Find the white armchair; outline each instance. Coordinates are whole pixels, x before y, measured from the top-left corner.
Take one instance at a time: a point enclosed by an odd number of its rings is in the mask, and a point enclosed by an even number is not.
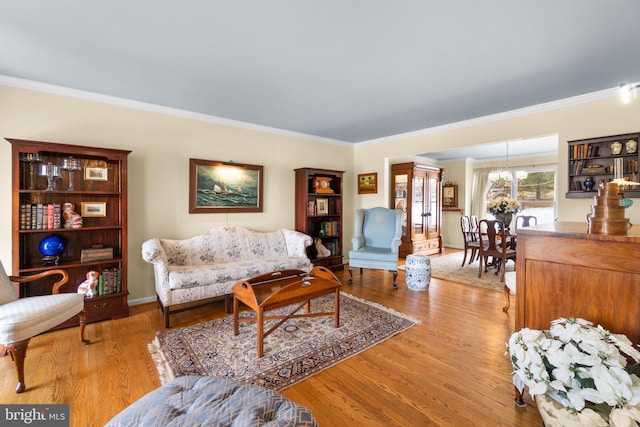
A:
[[[0,261],[0,354],[4,356],[9,354],[14,362],[16,367],[18,378],[16,393],[20,393],[25,390],[24,369],[24,362],[28,345],[31,338],[56,326],[76,315],[80,316],[80,339],[84,343],[89,345],[89,341],[84,339],[84,331],[86,320],[86,314],[84,310],[84,296],[76,293],[58,293],[61,286],[69,280],[66,271],[59,269],[49,270],[29,276],[8,276]],[[51,275],[62,275],[61,279],[53,284],[52,295],[19,298],[13,283],[22,283],[31,281]]]
[[[352,238],[353,248],[349,253],[349,271],[350,277],[347,284],[352,284],[352,268],[359,268],[362,275],[363,268],[387,270],[393,273],[393,287],[397,290],[397,284],[399,249],[401,243],[402,227],[401,229],[402,214],[401,210],[395,210],[379,207],[368,209],[356,209],[356,221],[354,237]]]

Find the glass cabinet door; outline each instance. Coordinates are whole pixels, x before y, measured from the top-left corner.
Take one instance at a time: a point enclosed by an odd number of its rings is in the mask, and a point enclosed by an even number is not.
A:
[[[434,177],[428,177],[427,180],[428,193],[429,195],[428,206],[426,206],[427,220],[427,238],[433,238],[439,236],[438,223],[438,179]]]
[[[411,213],[412,229],[412,237],[415,239],[423,239],[426,232],[425,220],[426,218],[426,209],[428,206],[428,194],[425,194],[425,179],[421,176],[414,176],[412,190],[413,188],[413,196]]]
[[[394,176],[394,203],[395,209],[402,211],[402,236],[405,237],[407,236],[407,201],[408,193],[407,195],[408,187],[408,174],[399,174]]]

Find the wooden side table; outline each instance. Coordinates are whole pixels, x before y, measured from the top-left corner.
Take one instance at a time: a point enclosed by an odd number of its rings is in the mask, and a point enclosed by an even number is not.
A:
[[[264,339],[287,320],[291,318],[302,317],[334,316],[334,327],[339,328],[339,296],[341,283],[333,273],[325,267],[317,266],[308,273],[298,270],[283,270],[265,274],[236,283],[233,288],[234,301],[233,302],[234,336],[239,335],[239,322],[256,321],[257,333],[257,357],[263,357],[263,345]],[[310,300],[334,292],[334,311],[317,313],[310,313]],[[287,315],[265,316],[265,312],[297,303],[301,303]],[[248,318],[239,318],[239,302],[243,303],[256,312],[256,317]],[[281,320],[266,332],[264,332],[264,320]],[[306,307],[306,314],[297,314],[302,307]]]

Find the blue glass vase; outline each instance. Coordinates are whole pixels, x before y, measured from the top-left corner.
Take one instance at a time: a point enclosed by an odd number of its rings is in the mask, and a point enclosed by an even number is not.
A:
[[[43,256],[42,261],[43,265],[55,264],[57,265],[60,261],[60,256],[64,250],[66,246],[67,241],[62,236],[56,235],[52,235],[45,238],[41,241],[39,245],[39,249]]]

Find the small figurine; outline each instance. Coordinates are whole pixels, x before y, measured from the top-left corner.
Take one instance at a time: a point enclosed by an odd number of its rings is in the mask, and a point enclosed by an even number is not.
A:
[[[330,250],[325,247],[322,243],[322,240],[316,237],[315,242],[315,247],[318,253],[318,258],[322,258],[330,256],[331,254]]]
[[[68,203],[63,203],[62,208],[62,215],[64,219],[64,228],[82,228],[82,216],[74,211],[76,205],[66,202]]]
[[[86,280],[81,283],[77,289],[77,293],[85,295],[86,298],[91,298],[96,296],[96,288],[98,284],[98,278],[99,274],[95,271],[89,271],[86,275]]]

